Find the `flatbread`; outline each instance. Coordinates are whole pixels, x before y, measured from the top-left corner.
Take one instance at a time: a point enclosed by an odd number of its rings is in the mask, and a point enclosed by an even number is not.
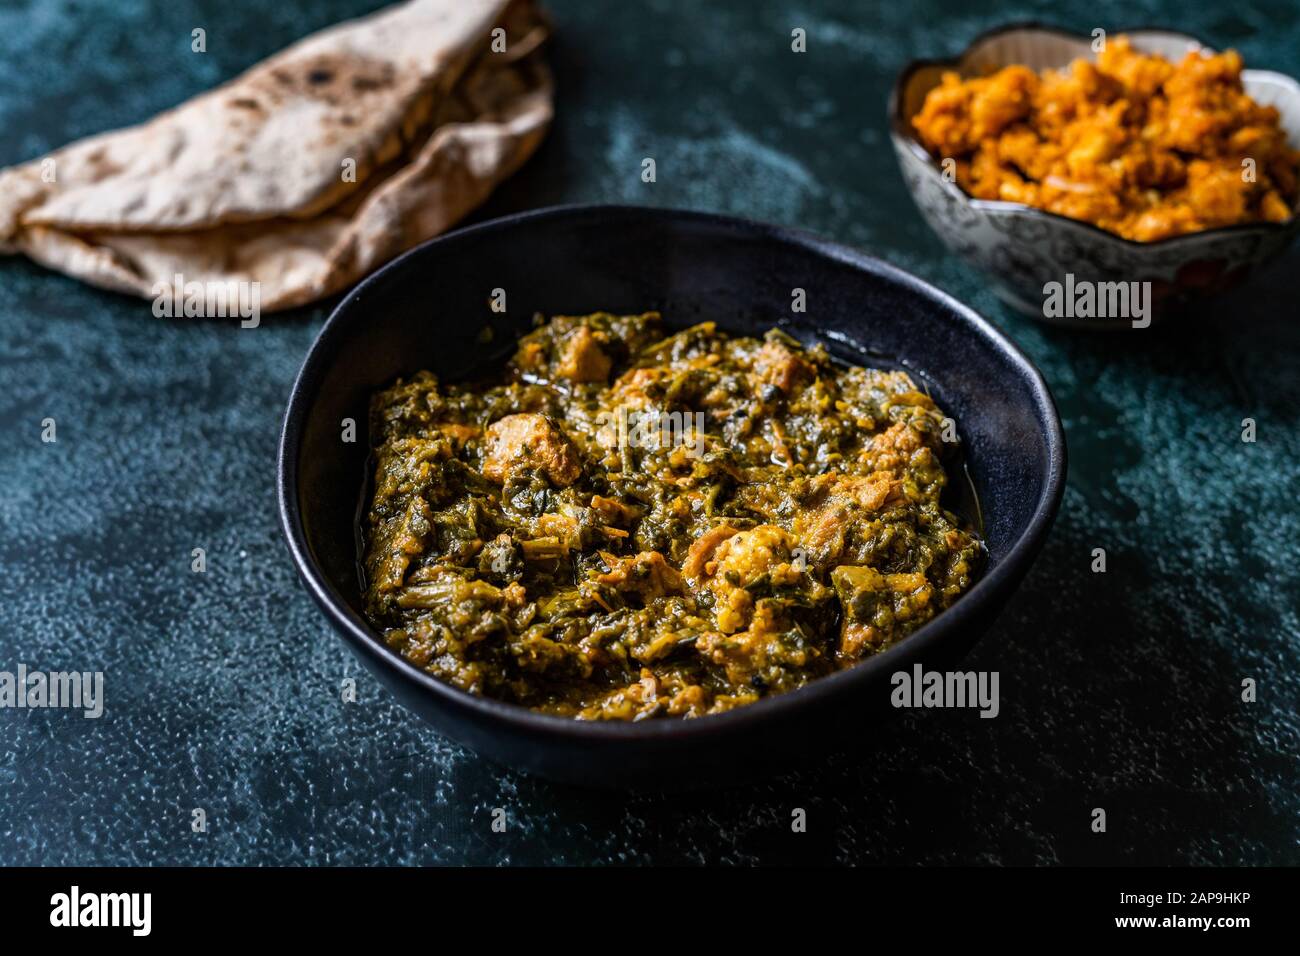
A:
[[[482,201],[536,149],[552,119],[552,82],[541,53],[549,26],[531,0],[411,0],[366,18],[336,26],[301,41],[214,91],[196,97],[142,125],[85,139],[27,164],[0,171],[0,253],[18,253],[95,285],[152,298],[158,286],[181,274],[187,282],[258,283],[265,312],[300,305],[341,290],[400,252],[448,228]],[[504,51],[493,45],[495,28],[505,30]]]

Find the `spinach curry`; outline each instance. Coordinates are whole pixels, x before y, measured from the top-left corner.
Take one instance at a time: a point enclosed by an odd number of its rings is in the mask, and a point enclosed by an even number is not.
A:
[[[375,395],[370,413],[376,478],[364,521],[366,616],[409,661],[459,688],[554,714],[586,719],[693,717],[725,711],[799,686],[889,647],[951,605],[971,584],[985,553],[979,537],[939,503],[954,426],[905,373],[844,366],[775,329],[759,339],[729,337],[709,321],[666,337],[657,313],[629,316],[554,317],[525,336],[504,372],[492,381],[453,386],[424,371]]]

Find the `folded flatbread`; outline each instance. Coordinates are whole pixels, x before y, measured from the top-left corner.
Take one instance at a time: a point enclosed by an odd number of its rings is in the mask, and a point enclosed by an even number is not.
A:
[[[268,311],[304,304],[345,288],[393,256],[450,227],[523,163],[540,142],[552,117],[552,83],[541,52],[549,26],[531,0],[410,0],[366,18],[342,24],[309,37],[209,93],[198,96],[142,125],[84,139],[30,163],[0,171],[0,253],[19,253],[92,284],[150,298],[179,274],[188,282],[260,283],[261,308]]]

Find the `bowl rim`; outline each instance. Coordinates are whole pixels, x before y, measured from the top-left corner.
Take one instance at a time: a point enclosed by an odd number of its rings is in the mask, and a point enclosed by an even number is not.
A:
[[[1290,233],[1300,228],[1300,205],[1293,209],[1291,217],[1283,222],[1266,222],[1239,223],[1143,242],[1118,235],[1092,223],[1018,202],[980,199],[969,195],[955,183],[942,179],[934,158],[916,137],[909,121],[902,116],[903,94],[915,73],[924,68],[941,68],[958,69],[962,60],[977,46],[997,36],[1016,32],[1052,34],[1087,43],[1091,38],[1056,25],[1035,20],[1012,22],[982,31],[969,41],[959,53],[950,57],[920,58],[909,61],[898,74],[887,100],[887,116],[893,138],[917,158],[923,160],[927,169],[938,176],[943,188],[970,208],[995,213],[1017,212],[1044,219],[1049,222],[1067,223],[1116,242],[1128,250],[1164,250],[1181,243],[1189,244],[1212,237],[1263,232]],[[1135,26],[1111,31],[1109,35],[1157,35],[1187,40],[1213,53],[1217,48],[1193,34],[1164,28]],[[1242,69],[1243,76],[1266,77],[1290,86],[1300,101],[1300,80],[1282,72],[1259,69]]]
[[[846,693],[855,685],[868,683],[876,672],[905,666],[961,628],[987,604],[995,603],[1013,590],[1043,545],[1064,494],[1067,461],[1064,433],[1052,395],[1036,366],[1006,335],[968,306],[916,276],[868,254],[799,229],[713,213],[672,208],[614,204],[568,204],[511,214],[459,229],[427,241],[387,263],[353,288],[331,313],[311,345],[294,380],[284,416],[277,452],[277,496],[281,530],[298,574],[326,617],[365,661],[440,699],[449,709],[476,711],[480,716],[534,735],[552,735],[591,742],[662,740],[666,738],[723,736],[776,719],[822,699]],[[856,665],[810,682],[804,687],[725,712],[700,718],[639,721],[587,721],[535,712],[523,706],[465,692],[433,676],[400,656],[348,605],[316,563],[307,542],[298,495],[298,460],[305,421],[318,393],[325,362],[333,360],[346,330],[363,314],[367,293],[413,260],[437,250],[471,243],[494,233],[507,233],[520,224],[612,216],[633,221],[664,218],[731,231],[748,239],[762,239],[795,246],[896,283],[933,301],[1004,357],[1031,389],[1036,418],[1042,425],[1047,460],[1043,484],[1027,526],[997,566],[987,571],[954,605],[896,645]]]

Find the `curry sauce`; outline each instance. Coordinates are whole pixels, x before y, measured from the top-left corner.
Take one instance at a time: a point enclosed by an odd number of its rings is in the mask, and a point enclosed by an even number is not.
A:
[[[728,336],[710,321],[667,336],[657,313],[621,317],[600,313],[543,322],[521,340],[514,358],[495,380],[447,385],[426,371],[400,381],[372,398],[374,485],[363,525],[366,616],[406,659],[457,687],[553,714],[589,719],[692,717],[721,712],[793,689],[890,647],[949,606],[971,586],[985,555],[978,533],[941,504],[956,428],[906,373],[846,366],[774,329],[761,339]]]

